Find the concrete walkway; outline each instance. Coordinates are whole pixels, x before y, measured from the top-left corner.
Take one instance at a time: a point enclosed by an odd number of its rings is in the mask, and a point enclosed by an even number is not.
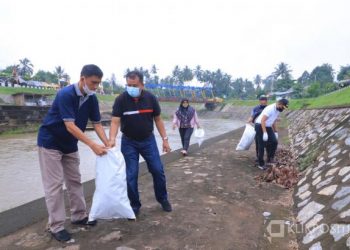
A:
[[[96,227],[90,228],[72,227],[67,219],[67,229],[73,233],[74,242],[63,244],[56,241],[45,231],[47,221],[42,221],[0,239],[0,249],[129,249],[245,249],[291,249],[293,244],[288,244],[293,239],[293,235],[288,235],[283,238],[273,238],[270,243],[265,236],[267,224],[262,214],[266,211],[271,212],[271,219],[292,220],[291,207],[291,191],[284,189],[273,184],[257,183],[253,178],[262,172],[254,166],[254,151],[238,152],[234,150],[242,133],[242,129],[231,136],[187,157],[167,165],[166,170],[170,200],[173,205],[174,211],[170,213],[163,212],[155,200],[153,192],[153,184],[149,174],[141,176],[139,180],[143,206],[139,217],[136,222],[124,220],[106,221],[100,221]]]

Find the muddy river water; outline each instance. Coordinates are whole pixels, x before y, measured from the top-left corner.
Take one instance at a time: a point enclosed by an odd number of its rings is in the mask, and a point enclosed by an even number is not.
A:
[[[36,141],[36,134],[25,134],[11,137],[0,138],[0,212],[26,203],[44,196],[38,160]],[[205,139],[213,137],[235,129],[244,125],[242,122],[225,119],[202,119],[201,124],[205,131]],[[96,156],[93,153],[86,145],[79,143],[79,149],[81,161],[80,169],[83,182],[93,179],[95,175],[95,169],[94,165]],[[167,121],[165,123],[169,139],[170,145],[173,150],[181,148],[181,143],[178,131],[171,128],[171,122]],[[92,131],[87,131],[87,135],[94,140],[99,141],[96,134]],[[156,130],[155,132],[157,139],[158,146],[161,150],[161,140]],[[120,147],[120,139],[121,135],[119,133],[118,138],[117,146]],[[191,143],[196,143],[196,139],[192,137]],[[105,130],[108,134],[108,129]]]

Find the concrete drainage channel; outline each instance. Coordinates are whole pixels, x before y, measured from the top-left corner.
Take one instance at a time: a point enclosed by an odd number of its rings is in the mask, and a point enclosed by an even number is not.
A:
[[[44,196],[43,198],[41,198],[15,208],[7,210],[1,213],[0,214],[0,237],[2,237],[18,230],[22,228],[35,223],[43,219],[47,218],[47,213]],[[220,141],[229,137],[233,135],[238,129],[237,129],[206,140],[205,139],[200,148],[197,143],[190,146],[189,151],[193,153],[214,143]],[[175,161],[182,157],[179,150],[177,150],[161,156],[162,161],[165,166],[170,163]],[[95,184],[93,179],[84,183],[83,182],[85,198],[88,200],[92,198],[95,188]],[[140,176],[147,174],[147,170],[146,163],[143,161],[140,165]],[[67,196],[65,192],[65,204],[68,204]]]
[[[345,249],[350,248],[350,136],[350,108],[342,108],[333,109],[320,109],[292,111],[287,115],[289,122],[289,134],[292,150],[299,163],[300,168],[305,169],[294,191],[294,204],[295,213],[298,224],[297,233],[300,249],[320,250],[321,249]]]

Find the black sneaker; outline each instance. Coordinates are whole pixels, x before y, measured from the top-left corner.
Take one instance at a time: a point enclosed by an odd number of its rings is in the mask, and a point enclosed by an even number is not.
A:
[[[167,212],[171,212],[172,211],[172,207],[168,200],[166,200],[162,202],[161,205],[163,210]]]
[[[78,225],[89,226],[95,226],[97,224],[97,220],[90,221],[89,222],[88,217],[83,218],[82,220],[74,221],[70,222],[74,225]]]
[[[56,233],[51,233],[51,234],[57,241],[64,242],[71,240],[71,234],[66,230],[64,229]]]

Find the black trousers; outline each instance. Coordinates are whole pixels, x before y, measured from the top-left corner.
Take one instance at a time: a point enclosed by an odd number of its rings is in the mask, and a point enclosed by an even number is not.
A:
[[[190,139],[192,135],[194,129],[192,128],[179,128],[179,131],[180,135],[183,148],[183,149],[187,151],[189,147],[190,141]]]
[[[267,142],[263,141],[263,131],[261,125],[262,124],[255,124],[256,138],[258,150],[258,159],[260,167],[265,165],[264,156],[265,146],[266,148],[268,161],[274,158],[277,149],[278,143],[274,132],[272,128],[270,127],[266,127],[266,128],[268,135],[268,140]]]

